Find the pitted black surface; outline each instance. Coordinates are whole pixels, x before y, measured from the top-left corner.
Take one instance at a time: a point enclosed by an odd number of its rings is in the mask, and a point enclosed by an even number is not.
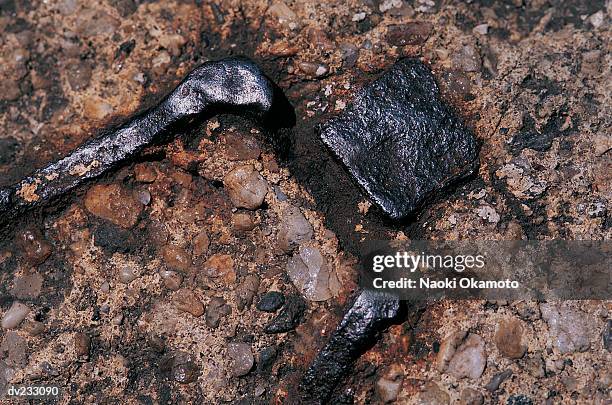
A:
[[[225,112],[254,118],[265,125],[271,126],[273,115],[283,114],[283,120],[275,120],[276,125],[288,120],[293,111],[279,89],[261,70],[254,62],[242,57],[231,57],[219,61],[207,62],[192,71],[177,87],[156,106],[97,138],[90,140],[62,159],[36,171],[33,175],[10,187],[0,190],[0,226],[8,223],[27,209],[43,205],[91,179],[99,176],[133,158],[146,147],[166,142],[176,133],[177,127],[192,120],[208,118],[216,113]]]
[[[400,300],[395,297],[381,293],[362,290],[348,310],[328,342],[319,353],[303,377],[300,385],[300,389],[305,403],[325,403],[329,398],[335,387],[347,373],[355,360],[363,353],[374,340],[381,328],[397,317],[400,312]]]
[[[346,166],[371,199],[392,219],[400,219],[408,216],[436,193],[458,180],[471,174],[477,166],[478,148],[476,140],[472,134],[440,99],[438,88],[429,69],[417,59],[402,59],[378,79],[365,87],[356,97],[352,105],[341,114],[331,119],[319,127],[321,139]]]

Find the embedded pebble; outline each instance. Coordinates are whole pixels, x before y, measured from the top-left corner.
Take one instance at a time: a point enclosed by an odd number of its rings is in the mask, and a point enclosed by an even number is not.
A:
[[[43,237],[40,231],[33,229],[27,229],[17,234],[17,244],[21,249],[26,261],[32,265],[38,265],[44,262],[49,257],[52,252],[52,247]]]
[[[111,323],[116,326],[120,326],[123,322],[124,317],[122,313],[118,314],[112,318]]]
[[[437,366],[439,371],[448,373],[456,378],[466,378],[477,379],[483,373],[486,363],[486,357],[484,340],[478,335],[461,331],[452,334],[444,340],[440,348],[437,359]]]
[[[234,229],[239,232],[245,232],[254,229],[255,223],[250,215],[246,213],[235,213],[232,217],[232,224]]]
[[[297,16],[294,11],[289,8],[285,3],[281,1],[277,1],[272,4],[268,9],[268,13],[278,18],[279,23],[287,23],[291,29],[297,28]]]
[[[298,63],[298,68],[299,66],[300,71],[309,76],[320,77],[324,76],[329,72],[329,68],[324,64],[303,61]]]
[[[101,284],[100,289],[103,293],[108,293],[110,290],[110,284],[106,281],[105,281]]]
[[[2,320],[1,325],[3,329],[13,329],[18,327],[21,323],[27,316],[30,311],[28,306],[19,302],[14,302],[11,307],[7,310],[3,316]]]
[[[407,24],[389,26],[386,37],[388,42],[392,45],[396,46],[413,45],[421,45],[427,40],[433,30],[433,26],[431,23],[424,21],[417,21]]]
[[[256,397],[260,397],[261,396],[265,393],[266,389],[266,385],[262,382],[258,382],[254,390],[254,394]]]
[[[122,283],[127,284],[128,284],[133,281],[138,277],[138,275],[131,266],[124,266],[120,269],[119,274],[119,279]]]
[[[275,312],[284,305],[285,299],[283,294],[277,291],[271,291],[267,293],[262,295],[259,300],[256,306],[258,310],[266,312]]]
[[[142,210],[142,205],[132,197],[132,194],[122,187],[116,184],[110,184],[106,185],[103,184],[99,185],[95,185],[88,190],[84,200],[85,207],[91,214],[109,221],[123,228],[130,228],[135,225]]]
[[[8,366],[20,368],[25,367],[28,361],[27,352],[28,345],[26,339],[21,336],[16,332],[12,331],[7,331],[0,346],[0,357],[5,361]]]
[[[506,357],[512,359],[519,359],[525,354],[526,346],[522,344],[523,327],[520,321],[515,318],[501,320],[498,324],[494,339],[497,347],[501,354]]]
[[[11,295],[19,299],[33,299],[39,296],[41,291],[42,285],[44,280],[42,276],[38,273],[34,273],[30,274],[26,274],[14,280],[13,286],[11,290]]]
[[[141,190],[136,193],[136,198],[141,204],[145,205],[145,206],[150,204],[151,200],[151,195],[149,191],[147,190]]]
[[[496,374],[491,378],[491,380],[485,386],[485,387],[488,391],[493,392],[497,391],[502,383],[507,379],[512,376],[513,373],[511,369],[508,369],[504,371]]]
[[[178,290],[183,280],[183,278],[181,274],[177,272],[169,270],[161,270],[160,275],[162,278],[164,286],[168,289],[174,291]]]
[[[488,205],[483,205],[476,209],[476,211],[477,215],[481,218],[486,220],[491,223],[495,223],[499,222],[501,217],[500,216],[494,208]]]
[[[267,334],[288,332],[295,329],[300,322],[303,314],[306,309],[306,303],[298,296],[292,295],[287,298],[285,304],[280,312],[264,329]]]
[[[162,248],[161,253],[165,263],[169,268],[174,270],[184,272],[188,271],[191,267],[192,263],[191,256],[182,248],[178,246],[174,245],[166,245]]]
[[[164,246],[167,242],[169,237],[169,233],[164,223],[154,220],[148,224],[146,229],[149,240],[151,241],[153,245],[159,247]]]
[[[446,405],[450,403],[450,397],[448,393],[440,388],[436,383],[428,382],[424,389],[419,395],[416,403],[420,405]]]
[[[384,0],[380,2],[378,7],[381,13],[384,13],[394,8],[401,8],[403,3],[402,0]]]
[[[245,160],[251,160],[258,159],[261,154],[261,149],[258,144],[256,139],[252,136],[244,134],[239,134],[231,133],[225,136],[225,153],[230,161]]]
[[[489,25],[485,23],[486,24],[480,24],[476,26],[472,29],[473,32],[481,35],[485,35],[487,34],[489,29]]]
[[[258,275],[254,274],[248,274],[241,283],[236,290],[236,301],[238,309],[241,310],[248,307],[252,304],[253,299],[257,292],[260,283],[260,279]]]
[[[211,278],[219,279],[223,281],[227,284],[233,284],[236,280],[236,273],[234,269],[234,263],[232,257],[226,254],[216,254],[212,256],[205,262],[203,271],[205,275]]]
[[[268,190],[268,183],[255,169],[252,165],[237,166],[225,176],[223,182],[233,205],[239,208],[244,208],[254,210],[260,207],[264,200]]]
[[[341,56],[343,61],[343,67],[348,68],[353,67],[356,63],[359,57],[359,50],[357,46],[351,43],[347,42],[339,43],[339,48],[341,52]]]
[[[201,317],[204,313],[204,306],[195,293],[191,290],[184,288],[177,291],[174,297],[177,309],[181,311],[189,313],[195,317]]]
[[[313,301],[325,301],[336,295],[340,289],[340,284],[334,271],[330,267],[325,259],[317,248],[301,246],[299,250],[287,263],[287,273],[290,279],[295,286],[302,294],[306,298]]]
[[[74,335],[74,344],[75,352],[78,358],[84,358],[86,359],[89,355],[90,350],[91,340],[87,334],[79,332]]]
[[[560,305],[545,303],[540,305],[541,316],[547,323],[556,348],[562,353],[581,352],[587,351],[590,346],[591,325],[589,317],[583,312]]]
[[[392,402],[396,400],[398,395],[401,388],[402,380],[395,381],[391,381],[384,378],[380,378],[376,383],[376,390],[379,396],[384,403]]]
[[[475,46],[470,44],[462,47],[456,52],[454,54],[453,61],[453,67],[457,69],[462,70],[466,72],[475,72],[480,70],[482,63],[479,53]]]
[[[193,382],[197,380],[200,372],[195,359],[191,354],[180,351],[177,351],[166,354],[160,361],[160,369],[165,372],[169,372],[172,379],[180,383],[184,384]]]
[[[365,12],[361,12],[359,13],[355,13],[352,17],[351,21],[356,22],[358,22],[363,20],[366,18],[366,14]]]
[[[197,257],[202,255],[207,252],[210,244],[210,241],[207,232],[203,230],[204,231],[200,231],[193,241],[193,255]]]
[[[77,91],[82,90],[87,88],[90,82],[92,74],[92,63],[88,60],[79,60],[75,63],[70,63],[66,64],[66,75],[69,84],[73,90]]]
[[[134,168],[134,177],[136,181],[143,183],[151,183],[155,181],[157,177],[157,173],[152,165],[148,163],[139,163]]]
[[[291,206],[283,212],[281,223],[279,227],[279,231],[277,235],[277,240],[280,248],[285,252],[289,252],[299,245],[312,239],[314,230],[312,226],[297,207]]]
[[[383,402],[387,403],[395,401],[400,393],[403,381],[403,374],[401,368],[398,364],[393,364],[383,376],[377,380],[375,388],[378,395]]]
[[[232,312],[230,307],[223,298],[219,297],[213,297],[209,302],[206,308],[206,312],[205,319],[207,326],[214,329],[218,327],[222,318],[228,315]]]
[[[24,325],[23,326],[23,330],[24,330],[32,336],[37,336],[44,332],[45,331],[45,327],[43,323],[42,322],[34,321],[25,321]]]
[[[603,346],[608,352],[612,352],[612,320],[608,320],[605,326],[602,334]]]
[[[254,362],[254,357],[251,350],[251,346],[246,343],[241,343],[233,342],[228,344],[227,350],[228,354],[232,361],[231,364],[231,369],[232,375],[237,377],[246,375],[253,368]]]
[[[331,52],[335,49],[335,45],[333,40],[331,40],[326,31],[318,28],[310,27],[307,31],[307,38],[310,44],[314,45],[317,49],[321,49],[325,51]]]
[[[461,393],[459,401],[459,405],[482,405],[484,402],[484,398],[483,394],[476,390],[472,388],[465,388]]]

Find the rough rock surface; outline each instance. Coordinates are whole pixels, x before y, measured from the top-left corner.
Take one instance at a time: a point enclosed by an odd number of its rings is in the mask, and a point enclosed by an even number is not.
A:
[[[179,128],[174,142],[141,151],[137,159],[79,188],[45,210],[35,210],[0,241],[0,317],[18,300],[31,309],[16,330],[0,329],[0,339],[13,348],[10,366],[4,346],[0,351],[0,393],[7,384],[57,384],[65,388],[60,403],[100,403],[100,392],[122,403],[291,403],[298,380],[338,325],[348,298],[355,289],[360,242],[365,239],[507,240],[526,239],[610,240],[610,126],[610,44],[612,10],[605,0],[490,1],[362,0],[296,1],[282,0],[164,1],[105,0],[96,2],[0,0],[0,187],[9,186],[152,105],[204,60],[216,60],[231,54],[248,54],[277,83],[295,108],[298,118],[295,127],[272,135],[249,120],[224,114]],[[404,377],[395,403],[415,404],[425,382],[434,381],[454,405],[468,387],[482,393],[486,404],[605,403],[609,400],[609,362],[611,301],[578,301],[565,304],[589,321],[589,350],[561,353],[537,302],[476,301],[441,301],[413,311],[380,332],[380,338],[370,343],[330,395],[329,403],[380,403],[375,384],[391,364],[400,364]],[[389,223],[364,196],[347,171],[322,142],[313,127],[343,112],[361,89],[404,57],[418,57],[429,65],[443,96],[482,144],[477,174],[425,206],[407,221]],[[254,304],[238,310],[237,289],[250,273],[261,277],[259,292],[278,291],[288,298],[298,293],[284,272],[289,255],[279,247],[277,237],[286,208],[298,206],[314,230],[307,246],[318,247],[343,282],[339,295],[323,302],[309,301],[296,326],[285,333],[267,334],[264,329],[279,314],[259,311]],[[115,184],[132,192],[146,189],[152,195],[135,225],[127,230],[88,213],[82,198],[95,184]],[[479,379],[457,379],[433,366],[444,337],[456,330],[470,331],[484,338],[488,363]],[[271,187],[258,210],[235,209],[222,182],[226,174],[239,165],[253,165]],[[193,290],[207,309],[215,296],[223,299],[229,312],[214,329],[201,318],[179,311],[172,297],[181,287]],[[529,348],[521,359],[506,359],[495,345],[498,322],[514,316],[523,323],[522,344]],[[249,343],[257,360],[257,370],[234,378],[226,351],[228,341]],[[215,254],[231,255],[237,283],[206,276],[204,262]],[[160,249],[166,245],[179,246],[193,258],[189,271],[170,270]],[[160,366],[167,353],[188,352],[192,364],[176,362],[176,377],[201,375],[186,386]],[[31,274],[43,277],[39,295],[34,287],[22,299],[12,294],[17,281]],[[232,225],[233,214],[248,212],[256,225],[252,231],[239,231]],[[89,357],[77,356],[74,339],[79,332],[91,338]],[[139,277],[126,285],[116,277],[124,265],[138,269]],[[493,393],[484,387],[507,368],[514,371]],[[21,243],[21,231],[33,230],[33,243]],[[13,197],[0,190],[0,206]]]
[[[547,321],[554,342],[554,346],[562,353],[580,352],[585,351],[589,348],[591,337],[589,319],[581,312],[564,306],[546,303],[540,305],[543,319]]]
[[[120,186],[115,184],[97,185],[89,189],[84,200],[84,204],[88,211],[96,216],[107,220],[123,228],[129,228],[135,225],[142,210],[142,205],[134,199],[131,193]]]
[[[313,230],[312,226],[304,216],[299,208],[291,206],[283,212],[283,218],[277,237],[280,248],[285,251],[290,251],[295,247],[310,240],[313,236]]]
[[[431,72],[423,63],[415,59],[402,59],[380,78],[363,89],[348,108],[337,117],[322,125],[320,135],[332,152],[340,158],[357,181],[366,191],[373,201],[390,217],[396,219],[408,216],[426,200],[441,189],[472,173],[476,167],[478,153],[476,140],[472,134],[439,98],[439,91]]]
[[[335,273],[328,264],[326,259],[321,254],[319,250],[315,248],[302,246],[299,250],[287,263],[287,273],[290,279],[296,287],[302,294],[306,298],[313,301],[325,301],[337,294],[340,288],[339,282]]]

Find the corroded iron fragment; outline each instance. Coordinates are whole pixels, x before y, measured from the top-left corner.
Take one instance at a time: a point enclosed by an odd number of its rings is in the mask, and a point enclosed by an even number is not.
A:
[[[417,59],[402,59],[378,79],[363,88],[349,108],[319,127],[321,139],[344,164],[355,179],[365,190],[370,198],[392,219],[400,219],[409,215],[437,192],[473,172],[477,166],[478,149],[476,140],[472,134],[440,99],[438,88],[429,69]]]
[[[303,377],[300,386],[303,397],[304,403],[325,403],[329,398],[335,387],[347,373],[355,360],[363,353],[374,340],[381,329],[400,314],[400,300],[392,295],[366,290],[362,290],[344,315],[340,323],[331,336],[328,342],[319,353]]]
[[[88,180],[97,177],[134,157],[145,147],[166,142],[171,139],[180,125],[195,119],[208,118],[216,113],[225,112],[254,118],[266,125],[270,123],[271,114],[278,109],[285,119],[294,112],[280,91],[255,63],[243,57],[231,57],[219,61],[207,62],[195,69],[167,96],[156,106],[141,114],[134,117],[124,124],[87,142],[62,159],[36,171],[33,175],[8,188],[0,189],[0,225],[8,222],[27,209],[40,206],[68,192]]]

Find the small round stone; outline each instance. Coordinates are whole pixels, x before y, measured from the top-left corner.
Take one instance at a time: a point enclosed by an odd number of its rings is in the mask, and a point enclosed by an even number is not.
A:
[[[236,231],[243,232],[249,231],[255,228],[255,223],[250,215],[246,213],[237,213],[232,216],[232,221],[233,227]]]
[[[136,193],[136,198],[141,204],[145,205],[145,206],[150,204],[151,200],[151,195],[149,191],[147,190],[141,190]]]
[[[210,244],[210,240],[206,231],[200,231],[193,241],[193,255],[197,257],[202,255],[207,252]]]
[[[18,239],[18,243],[22,250],[25,258],[27,262],[33,265],[38,265],[44,262],[52,252],[52,247],[43,237],[40,231],[36,230],[28,229],[18,233],[17,237]]]
[[[19,302],[14,302],[7,312],[6,311],[2,319],[1,325],[3,329],[14,329],[18,327],[21,323],[27,316],[30,311],[28,306]]]
[[[189,270],[192,264],[191,256],[182,248],[178,246],[172,245],[167,245],[162,248],[162,256],[167,266],[171,269],[183,272],[185,272]]]
[[[77,357],[88,357],[90,352],[91,340],[87,334],[79,332],[74,335],[74,344],[75,350]]]
[[[123,322],[124,317],[123,314],[118,314],[112,318],[112,324],[118,326],[122,324]]]
[[[119,274],[119,279],[122,283],[127,284],[135,280],[138,276],[132,267],[128,266],[125,266],[120,269]]]
[[[205,322],[209,327],[214,329],[218,327],[220,323],[222,318],[230,314],[231,312],[231,308],[222,297],[213,297],[209,302],[206,308]]]
[[[494,339],[497,347],[503,356],[512,359],[519,359],[525,354],[526,346],[522,344],[522,340],[523,328],[521,322],[515,318],[508,319],[505,319],[500,321],[497,328]]]
[[[196,317],[201,317],[204,313],[204,306],[195,293],[191,290],[184,288],[176,292],[175,298],[174,296],[177,309],[181,311],[186,312]]]
[[[251,346],[246,343],[238,343],[234,342],[228,344],[228,354],[232,361],[231,367],[231,371],[233,375],[237,377],[246,375],[253,368],[254,362],[254,357],[251,350]]]
[[[170,290],[175,291],[179,289],[183,280],[181,274],[174,271],[168,270],[164,270],[160,271],[161,278],[162,276],[163,283],[166,288]]]
[[[312,239],[314,231],[312,226],[297,207],[290,207],[283,212],[282,220],[277,236],[277,240],[280,248],[285,252],[289,252],[299,245]]]
[[[226,175],[223,181],[233,205],[239,208],[244,208],[254,210],[261,206],[268,191],[268,183],[255,169],[252,165],[245,165],[243,166],[238,166]]]

